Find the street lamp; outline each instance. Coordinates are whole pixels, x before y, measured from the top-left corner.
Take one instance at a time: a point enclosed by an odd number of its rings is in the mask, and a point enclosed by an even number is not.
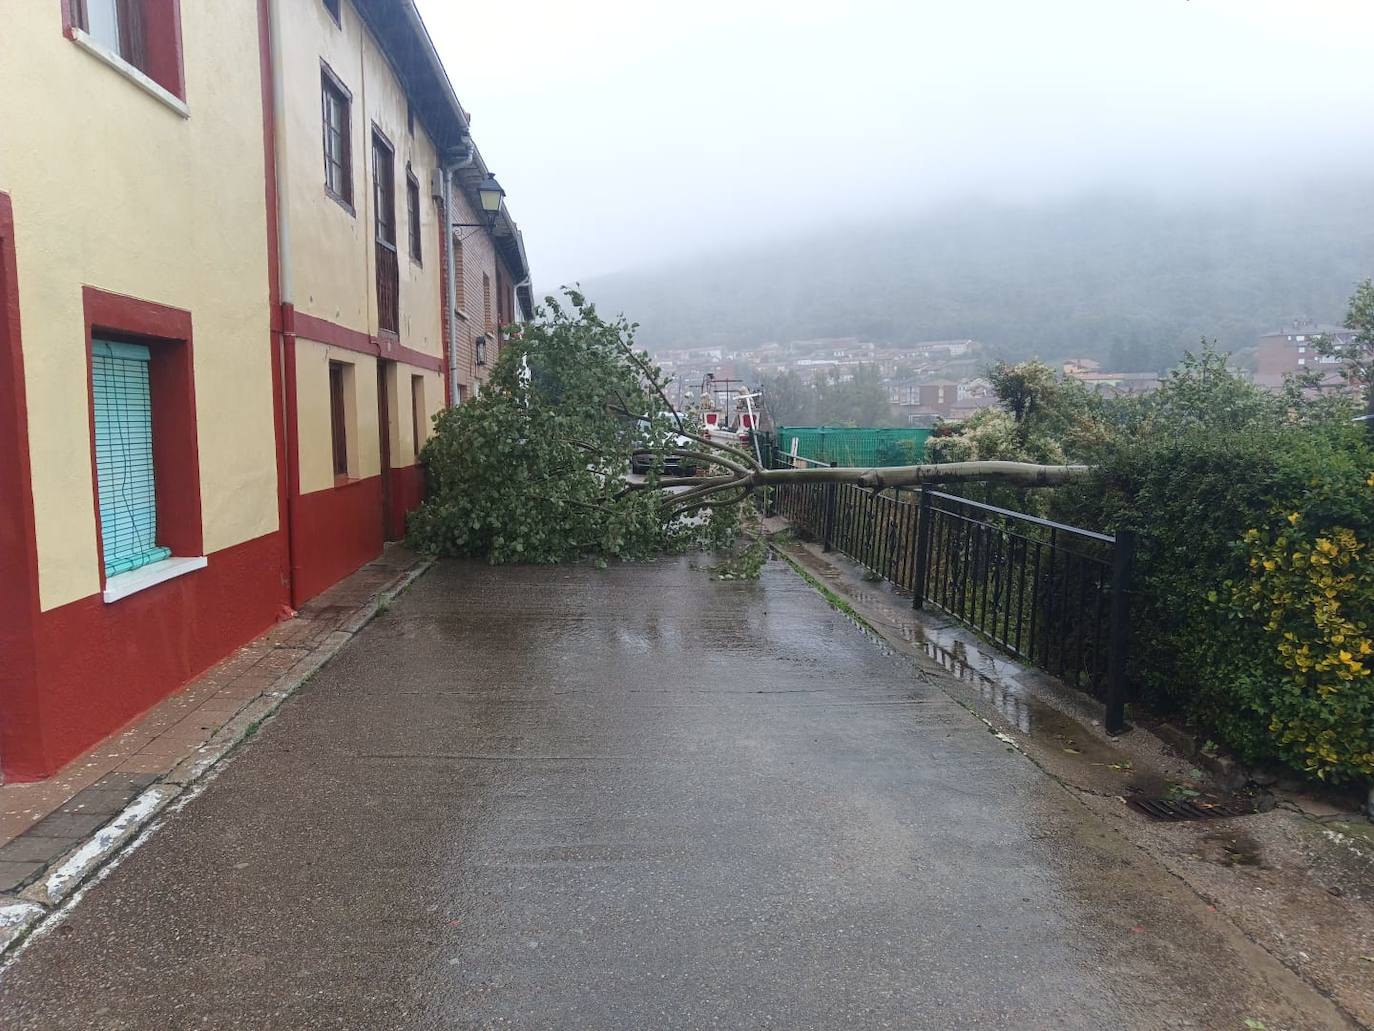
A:
[[[500,211],[505,192],[496,179],[494,173],[488,173],[487,178],[483,180],[478,189],[480,207],[487,220],[482,223],[452,223],[452,228],[484,228],[492,231]]]
[[[496,216],[499,212],[505,192],[496,179],[494,173],[488,173],[487,177],[478,188],[480,203],[482,209],[487,215],[490,221],[494,222]]]

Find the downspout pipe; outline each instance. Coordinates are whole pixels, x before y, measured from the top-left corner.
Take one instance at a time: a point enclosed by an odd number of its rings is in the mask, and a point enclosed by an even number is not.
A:
[[[296,373],[296,341],[294,319],[294,277],[290,258],[292,237],[287,185],[287,124],[282,53],[283,26],[280,0],[269,0],[269,22],[277,211],[277,262],[279,311],[275,314],[281,325],[281,378],[286,451],[286,520],[285,534],[291,606],[296,609],[301,605],[298,532],[299,462],[298,417]]]

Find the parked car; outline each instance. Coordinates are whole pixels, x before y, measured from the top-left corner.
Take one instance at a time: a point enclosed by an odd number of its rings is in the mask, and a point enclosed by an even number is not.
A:
[[[696,474],[696,464],[690,459],[675,455],[662,455],[662,471],[664,475],[675,476],[689,476]],[[631,457],[630,470],[636,474],[643,474],[653,467],[657,456],[653,450],[634,451]],[[674,434],[670,446],[682,449],[694,449],[696,442],[680,434]],[[642,436],[648,441],[651,431],[651,426],[647,421],[639,420],[639,426]],[[675,417],[670,413],[664,413],[664,418],[675,422]]]

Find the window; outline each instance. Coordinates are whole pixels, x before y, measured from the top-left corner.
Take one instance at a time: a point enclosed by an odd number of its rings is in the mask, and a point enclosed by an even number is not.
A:
[[[346,394],[350,368],[343,363],[330,361],[329,366],[329,379],[333,466],[336,481],[341,478],[347,478],[349,469],[348,463],[347,414]]]
[[[352,211],[353,189],[351,170],[351,95],[328,67],[323,65],[321,73],[322,91],[323,152],[324,156],[326,192]]]
[[[482,281],[483,287],[483,302],[484,308],[483,325],[484,329],[490,329],[492,322],[491,293],[491,284],[489,275],[483,271]]]
[[[154,472],[150,353],[147,347],[97,339],[92,344],[92,379],[98,495],[105,576],[110,577],[168,558],[172,551],[157,544],[157,509]]]
[[[102,50],[141,72],[176,98],[183,100],[185,95],[181,51],[180,0],[65,0],[71,26],[82,31]]]
[[[1301,366],[1305,366],[1307,363],[1307,358],[1299,358],[1297,363]]]
[[[458,309],[466,314],[465,292],[465,282],[462,239],[455,233],[453,237],[453,252],[455,287],[455,303]]]
[[[323,5],[336,24],[341,26],[341,6],[342,0],[323,0]]]
[[[427,411],[425,402],[424,377],[420,375],[412,375],[411,380],[413,450],[417,460],[426,438],[424,430]]]
[[[407,175],[407,208],[409,228],[409,248],[411,259],[418,263],[422,263],[421,219],[420,200],[420,188],[418,180],[408,168]]]
[[[376,239],[394,248],[396,243],[394,167],[394,151],[380,131],[374,130],[372,143],[375,225]]]
[[[131,63],[136,63],[133,54],[135,35],[129,21],[130,6],[120,0],[81,0],[75,4],[77,24],[95,40]]]
[[[99,534],[98,558],[106,604],[204,567],[191,314],[183,310],[86,286],[82,288],[90,394],[92,488],[96,499]]]
[[[394,151],[382,133],[374,127],[372,138],[377,301],[378,331],[399,334],[399,271],[395,201],[394,162]]]

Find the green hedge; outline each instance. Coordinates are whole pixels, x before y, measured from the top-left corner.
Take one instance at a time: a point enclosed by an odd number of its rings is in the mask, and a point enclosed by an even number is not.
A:
[[[1132,678],[1144,702],[1158,710],[1184,713],[1201,731],[1250,761],[1278,761],[1335,782],[1374,776],[1374,680],[1367,657],[1374,626],[1374,456],[1362,431],[1338,405],[1303,413],[1210,370],[1212,385],[1193,377],[1124,422],[1094,454],[1101,474],[1088,484],[1055,492],[1055,516],[1080,525],[1135,528],[1141,541],[1133,609]],[[1348,576],[1319,588],[1306,576],[1311,568],[1291,569],[1294,554],[1301,565],[1339,541]],[[1323,669],[1297,669],[1290,652],[1304,642],[1328,662]],[[1320,626],[1316,594],[1345,631]]]

